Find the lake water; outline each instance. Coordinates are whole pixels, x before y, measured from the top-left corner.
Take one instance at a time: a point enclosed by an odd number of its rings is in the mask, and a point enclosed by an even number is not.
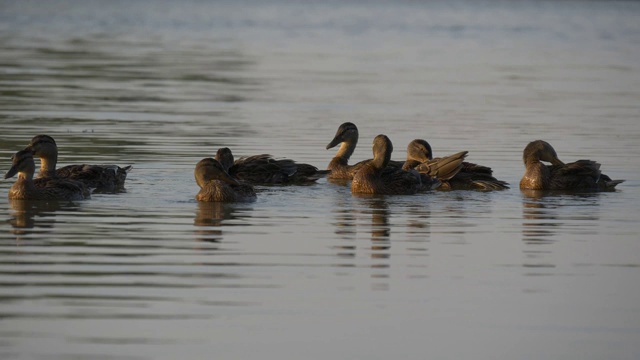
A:
[[[83,162],[133,164],[124,194],[97,194],[85,202],[42,205],[8,201],[6,195],[14,179],[0,182],[0,358],[5,359],[425,359],[640,359],[640,124],[640,3],[629,1],[400,1],[396,2],[40,1],[0,1],[0,171],[7,172],[11,156],[38,133],[53,135],[60,149],[59,165]],[[429,140],[437,156],[468,149],[468,160],[492,167],[497,178],[510,182],[512,190],[486,193],[469,191],[433,192],[413,196],[353,197],[348,187],[322,180],[311,186],[258,188],[258,201],[247,204],[197,204],[194,164],[226,145],[237,155],[268,153],[325,168],[335,151],[325,149],[341,122],[357,123],[361,140],[352,160],[371,158],[371,140],[382,132],[395,143],[394,159],[403,159],[407,143],[416,137]],[[614,193],[531,195],[518,190],[524,145],[538,137],[552,143],[564,161],[588,158],[601,162],[604,172],[615,179],[627,179]]]

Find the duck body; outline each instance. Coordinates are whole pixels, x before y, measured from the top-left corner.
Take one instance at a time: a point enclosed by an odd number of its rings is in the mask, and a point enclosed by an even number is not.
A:
[[[424,140],[420,139],[416,139],[409,144],[407,150],[407,160],[404,167],[413,167],[421,173],[426,173],[439,179],[442,183],[438,190],[480,190],[484,191],[509,189],[508,183],[497,179],[492,175],[492,168],[464,161],[468,153],[466,150],[446,157],[436,158],[432,157],[432,150],[430,145]]]
[[[355,174],[351,185],[351,192],[355,194],[372,194],[395,195],[408,195],[415,194],[424,187],[417,173],[405,171],[400,168],[392,168],[387,166],[389,162],[393,148],[391,141],[384,135],[379,135],[374,139],[373,146],[374,159],[364,164]]]
[[[223,166],[216,160],[212,158],[205,158],[198,162],[194,171],[195,178],[200,190],[195,197],[197,201],[214,202],[249,202],[256,200],[256,193],[252,186],[240,183],[227,174]]]
[[[400,195],[411,195],[423,190],[428,190],[438,186],[439,182],[434,183],[431,179],[425,180],[425,186],[417,173],[408,172],[397,168],[391,168],[381,169],[372,163],[367,163],[355,174],[351,186],[352,193],[361,194]]]
[[[63,179],[46,179],[34,181],[35,165],[31,150],[23,150],[12,156],[12,166],[9,171],[5,174],[5,179],[10,178],[18,173],[18,179],[12,186],[9,191],[8,197],[12,200],[65,200],[69,201],[82,200],[89,197],[90,191],[81,184]]]
[[[523,151],[523,160],[525,167],[525,172],[520,182],[520,189],[526,190],[613,190],[617,184],[624,182],[624,180],[613,180],[608,176],[601,173],[600,169],[601,165],[598,162],[590,160],[580,160],[570,163],[563,163],[558,157],[552,146],[546,142],[539,139],[528,144]],[[551,162],[551,165],[545,165],[541,161]]]
[[[207,202],[250,202],[256,199],[255,191],[247,185],[240,185],[234,186],[219,180],[211,180],[205,184],[197,194],[195,200]]]
[[[41,162],[41,167],[37,178],[67,179],[77,181],[82,183],[89,188],[95,189],[96,192],[115,192],[123,189],[128,172],[131,170],[132,166],[121,167],[114,165],[90,165],[86,164],[76,165],[70,165],[56,169],[58,153],[57,146],[54,139],[47,135],[36,135],[27,147],[34,155],[39,157]]]
[[[83,183],[87,186],[95,189],[100,192],[113,192],[124,189],[125,181],[128,173],[131,169],[131,166],[121,167],[114,165],[93,165],[83,164],[81,165],[70,165],[56,169],[56,173],[57,177],[75,180]]]
[[[330,171],[321,170],[309,164],[302,163],[298,163],[290,159],[274,159],[270,154],[263,154],[244,157],[234,160],[233,154],[229,148],[219,148],[216,154],[216,158],[222,165],[230,176],[236,179],[250,184],[259,185],[308,184],[313,183],[319,179],[328,175]]]

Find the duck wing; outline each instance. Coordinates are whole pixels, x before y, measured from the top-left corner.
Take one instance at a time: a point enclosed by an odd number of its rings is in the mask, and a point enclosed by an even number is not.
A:
[[[462,170],[463,166],[463,160],[467,155],[468,151],[464,151],[442,158],[435,158],[416,166],[415,168],[418,172],[440,180],[448,180],[452,178]]]

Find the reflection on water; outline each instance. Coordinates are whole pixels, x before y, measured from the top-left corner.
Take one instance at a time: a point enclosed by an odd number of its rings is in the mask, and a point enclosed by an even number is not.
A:
[[[599,199],[599,192],[578,193],[574,192],[556,191],[521,190],[523,211],[522,235],[523,240],[527,246],[524,251],[527,261],[523,266],[541,268],[558,266],[550,258],[553,251],[549,246],[562,239],[564,235],[570,234],[583,235],[593,235],[599,219],[598,213]],[[543,248],[539,245],[548,245]]]
[[[389,249],[389,244],[390,230],[389,217],[390,213],[388,204],[384,197],[374,197],[368,202],[371,210],[371,238],[372,244],[380,246],[376,249]]]
[[[358,213],[351,205],[349,200],[352,198],[345,196],[334,196],[333,209],[334,207],[333,215],[334,219],[332,223],[334,228],[333,232],[341,242],[337,245],[332,246],[339,251],[336,255],[340,257],[349,258],[356,258],[357,246],[356,242],[358,230],[357,229],[356,223],[358,219]],[[344,184],[338,184],[341,186]],[[350,266],[345,264],[344,266]]]
[[[371,219],[370,229],[371,231],[371,255],[372,259],[386,259],[390,258],[390,252],[391,248],[390,235],[391,232],[389,220],[390,213],[388,204],[385,198],[381,196],[370,196],[358,195],[358,197],[366,201],[368,208],[363,214],[370,215]],[[388,264],[379,264],[378,267],[384,266],[388,266]]]
[[[238,212],[238,204],[215,202],[206,202],[198,201],[196,215],[194,220],[196,240],[214,243],[222,242],[223,237],[223,232],[222,225],[237,219],[244,218],[248,216],[246,211]]]
[[[523,219],[522,230],[523,240],[529,243],[547,243],[552,241],[552,238],[555,234],[554,228],[558,227],[557,217],[550,205],[541,200],[546,195],[540,191],[532,190],[521,190],[523,197],[522,203],[523,207]]]
[[[338,256],[355,257],[357,245],[353,242],[359,238],[358,234],[367,232],[369,234],[371,255],[371,259],[388,259],[390,255],[391,244],[390,239],[391,226],[389,222],[389,217],[390,213],[386,199],[381,196],[357,194],[359,195],[352,195],[356,206],[351,205],[344,197],[336,197],[334,216],[335,220],[333,224],[335,228],[334,232],[346,244],[337,245],[336,248],[342,250]],[[388,265],[377,264],[376,267],[383,267]],[[358,230],[361,228],[369,229],[364,231]],[[365,219],[371,219],[368,224]]]
[[[384,196],[358,194],[354,196],[360,204],[362,201],[366,207],[361,210],[362,218],[370,217],[370,222],[368,226],[363,222],[362,226],[370,228],[370,255],[372,262],[370,266],[374,270],[370,277],[375,280],[371,285],[373,291],[386,291],[390,290],[391,285],[389,281],[391,268],[390,268],[392,244],[390,240],[391,230],[389,220],[390,213],[388,203]]]
[[[591,233],[590,227],[594,226],[599,219],[598,210],[600,192],[594,192],[581,193],[569,192],[528,190],[521,190],[523,210],[523,239],[528,242],[543,243],[552,242],[554,237],[558,234],[568,230],[575,233]]]
[[[42,201],[20,200],[9,199],[9,204],[12,210],[9,221],[13,228],[12,233],[16,235],[16,241],[27,239],[33,234],[45,234],[51,231],[55,226],[55,213],[60,210],[72,210],[77,207],[74,203],[55,201]]]

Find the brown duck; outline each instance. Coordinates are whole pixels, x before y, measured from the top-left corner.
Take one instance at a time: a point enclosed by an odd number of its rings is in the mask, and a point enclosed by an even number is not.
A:
[[[488,167],[463,161],[462,160],[467,156],[468,152],[464,151],[442,158],[433,158],[432,148],[427,141],[420,139],[416,139],[409,144],[407,150],[407,161],[404,166],[405,168],[410,167],[416,168],[421,174],[425,172],[442,180],[442,185],[437,189],[446,190],[480,190],[484,191],[509,189],[508,182],[499,180],[492,176],[493,170]],[[460,165],[456,172],[452,165]],[[438,173],[432,172],[434,169]]]
[[[599,163],[589,160],[580,160],[570,163],[563,163],[558,157],[553,147],[547,142],[539,140],[528,143],[523,152],[523,160],[525,167],[525,173],[520,182],[520,188],[528,190],[614,190],[616,185],[623,182],[625,180],[613,180],[608,176],[601,173]],[[549,162],[552,165],[545,165],[541,161]]]
[[[402,167],[405,171],[415,170],[423,176],[440,180],[440,188],[446,182],[455,176],[463,167],[463,161],[466,156],[467,152],[461,152],[442,158],[431,160],[427,157],[431,150],[429,145],[425,140],[417,139],[409,143],[407,147],[407,158]]]
[[[239,183],[229,175],[218,161],[212,158],[204,158],[197,163],[194,172],[196,182],[201,189],[195,197],[197,201],[214,202],[243,202],[254,201],[256,198],[256,194],[252,186]]]

